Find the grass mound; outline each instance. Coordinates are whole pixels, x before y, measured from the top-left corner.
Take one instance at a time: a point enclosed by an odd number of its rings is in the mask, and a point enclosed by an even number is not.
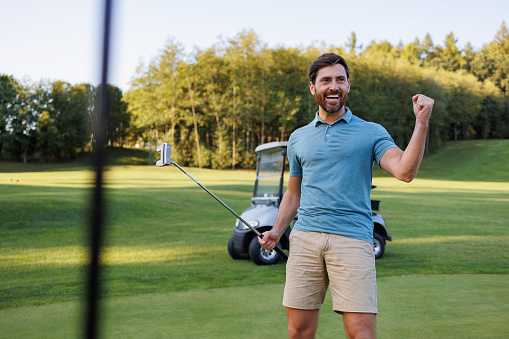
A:
[[[157,153],[155,149],[153,150],[130,148],[111,147],[107,149],[108,164],[113,166],[130,165],[151,165],[155,164]]]
[[[465,181],[504,182],[509,182],[509,140],[472,140],[470,141],[462,141],[450,143],[439,152],[424,159],[419,174],[419,178],[425,178],[446,180]]]

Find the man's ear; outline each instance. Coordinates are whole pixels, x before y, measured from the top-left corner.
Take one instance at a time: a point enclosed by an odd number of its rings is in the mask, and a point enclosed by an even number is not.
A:
[[[310,91],[312,95],[316,95],[316,92],[314,84],[311,82],[309,82],[309,85]]]

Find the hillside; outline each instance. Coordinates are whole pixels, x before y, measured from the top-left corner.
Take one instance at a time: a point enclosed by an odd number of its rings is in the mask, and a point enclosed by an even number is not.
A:
[[[435,154],[425,157],[418,175],[419,178],[437,179],[467,181],[509,182],[509,140],[472,140],[470,141],[461,141],[448,143],[442,150]]]

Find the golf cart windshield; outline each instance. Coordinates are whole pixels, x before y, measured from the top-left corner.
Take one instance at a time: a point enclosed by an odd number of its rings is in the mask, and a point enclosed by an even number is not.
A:
[[[258,153],[257,176],[255,186],[253,202],[262,202],[273,201],[278,204],[282,194],[283,178],[286,153],[286,148],[287,142],[276,142],[267,144],[259,146],[256,150]]]

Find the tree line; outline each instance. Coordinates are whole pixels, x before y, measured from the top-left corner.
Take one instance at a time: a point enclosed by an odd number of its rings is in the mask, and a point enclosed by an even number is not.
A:
[[[114,112],[108,124],[109,145],[127,145],[144,147],[166,141],[172,144],[172,158],[183,165],[216,168],[253,168],[256,160],[254,150],[257,145],[267,142],[287,140],[292,131],[312,121],[317,110],[316,102],[309,92],[307,71],[313,60],[323,52],[334,52],[347,58],[351,71],[351,89],[347,103],[354,113],[363,119],[384,125],[401,148],[405,148],[412,134],[414,122],[411,104],[412,94],[423,93],[436,99],[426,149],[437,150],[447,141],[465,139],[509,138],[509,34],[504,21],[494,39],[479,50],[475,50],[469,42],[461,49],[453,32],[447,35],[443,44],[435,44],[429,34],[408,44],[393,45],[387,41],[373,42],[366,46],[359,46],[354,32],[344,46],[267,47],[252,30],[242,31],[231,39],[220,40],[209,47],[186,54],[181,43],[170,38],[156,57],[147,64],[140,64],[125,94],[110,84]],[[81,151],[93,148],[92,134],[95,88],[86,84],[72,85],[60,82],[43,85],[22,86],[11,77],[0,76],[0,150],[12,157],[29,156],[46,161],[71,158]],[[8,88],[19,87],[14,105]]]
[[[140,65],[125,96],[135,126],[146,133],[145,138],[168,141],[173,145],[172,154],[179,162],[193,166],[219,168],[232,167],[253,168],[255,160],[254,147],[265,142],[286,140],[292,131],[312,120],[317,109],[316,102],[309,92],[307,70],[313,60],[324,52],[334,52],[345,56],[351,69],[351,89],[347,103],[354,113],[363,119],[380,123],[386,127],[400,147],[405,148],[410,139],[414,123],[410,98],[416,93],[424,93],[436,99],[428,140],[428,149],[437,149],[449,140],[480,138],[508,138],[509,132],[509,36],[506,26],[503,22],[493,41],[476,52],[470,43],[461,50],[453,33],[447,35],[443,45],[435,45],[429,34],[421,41],[417,39],[406,45],[393,46],[388,41],[374,42],[365,47],[358,46],[354,32],[345,46],[311,46],[303,48],[268,47],[261,42],[254,31],[243,31],[232,39],[217,42],[208,48],[195,50],[191,55],[184,54],[182,44],[170,38],[157,57],[147,64]]]
[[[47,82],[43,81],[35,83],[18,81],[11,76],[0,74],[0,160],[31,161],[51,162],[75,159],[81,154],[93,151],[95,140],[94,131],[97,118],[97,110],[95,98],[100,88],[85,83],[74,85],[63,81]],[[127,104],[123,99],[123,93],[117,86],[108,85],[109,116],[107,122],[106,140],[109,145],[119,144],[128,136],[128,130],[130,123],[130,116],[127,110]]]

